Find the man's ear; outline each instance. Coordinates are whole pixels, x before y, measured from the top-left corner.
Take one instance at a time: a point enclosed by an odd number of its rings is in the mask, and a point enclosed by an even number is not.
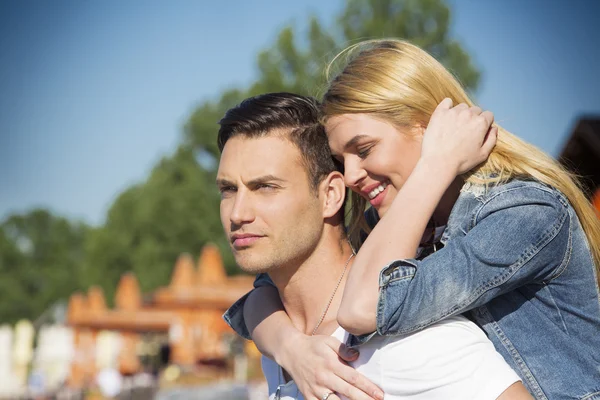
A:
[[[343,176],[340,172],[334,171],[329,174],[321,183],[319,188],[320,192],[323,197],[323,218],[329,218],[335,216],[344,204],[346,189]]]

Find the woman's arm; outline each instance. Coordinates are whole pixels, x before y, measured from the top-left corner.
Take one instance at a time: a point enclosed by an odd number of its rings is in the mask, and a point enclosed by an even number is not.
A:
[[[544,283],[554,278],[568,261],[571,236],[571,222],[567,203],[557,192],[541,184],[517,181],[501,186],[469,213],[468,220],[447,243],[445,247],[422,260],[398,260],[382,271],[377,323],[377,332],[384,334],[403,334],[416,331],[450,316],[462,313],[485,304],[497,297],[533,282]]]
[[[497,131],[493,128],[486,137],[493,118],[492,113],[481,113],[480,109],[467,107],[463,104],[450,109],[452,102],[447,98],[438,107],[434,113],[424,136],[421,157],[411,174],[399,192],[385,215],[373,230],[361,248],[350,271],[338,315],[339,324],[352,334],[365,334],[376,330],[376,314],[380,283],[379,278],[381,267],[395,260],[414,257],[423,233],[430,218],[443,195],[458,174],[463,173],[484,161],[495,145]]]
[[[383,399],[383,392],[375,385],[347,364],[358,357],[358,351],[348,348],[332,336],[307,336],[298,331],[292,324],[283,307],[277,290],[274,286],[267,284],[256,288],[246,296],[238,310],[243,312],[243,319],[250,334],[260,352],[275,361],[287,371],[296,383],[299,389],[307,399],[319,398],[325,393],[332,390],[349,398],[359,400]]]
[[[286,339],[298,340],[302,334],[294,328],[282,305],[277,289],[272,286],[265,286],[257,288],[251,292],[244,303],[243,312],[245,323],[251,337],[261,354],[274,360],[280,365],[276,355],[282,344],[286,343]]]
[[[460,314],[487,303],[496,297],[532,282],[542,282],[553,278],[568,258],[571,223],[567,201],[555,190],[534,182],[511,182],[492,190],[492,194],[470,208],[468,220],[443,248],[422,260],[413,260],[417,235],[410,221],[419,220],[431,205],[431,200],[420,195],[410,198],[408,189],[415,192],[419,190],[418,178],[427,187],[426,174],[420,174],[417,167],[394,201],[388,212],[375,228],[361,249],[349,276],[338,318],[355,336],[375,331],[382,335],[412,333],[450,316]],[[425,188],[430,197],[433,190]],[[412,199],[412,204],[400,203]]]

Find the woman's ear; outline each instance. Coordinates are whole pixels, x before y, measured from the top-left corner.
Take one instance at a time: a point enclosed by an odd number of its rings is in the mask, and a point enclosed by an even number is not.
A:
[[[343,206],[345,201],[346,189],[343,176],[339,171],[333,171],[320,183],[320,192],[323,197],[323,218],[330,218],[336,215]]]

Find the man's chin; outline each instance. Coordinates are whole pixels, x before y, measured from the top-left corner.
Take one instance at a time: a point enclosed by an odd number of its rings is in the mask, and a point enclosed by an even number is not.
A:
[[[250,257],[243,256],[235,257],[236,263],[244,272],[252,274],[267,273],[273,269],[271,265],[267,265],[259,260],[253,259]]]
[[[240,266],[240,269],[245,272],[249,274],[253,274],[268,273],[273,270],[272,268],[256,267],[253,266],[249,267]]]

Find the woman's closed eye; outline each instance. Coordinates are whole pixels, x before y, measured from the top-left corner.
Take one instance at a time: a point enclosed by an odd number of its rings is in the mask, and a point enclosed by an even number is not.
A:
[[[369,146],[365,146],[357,147],[357,155],[361,158],[363,159],[367,157],[370,153],[374,145],[367,145]]]

